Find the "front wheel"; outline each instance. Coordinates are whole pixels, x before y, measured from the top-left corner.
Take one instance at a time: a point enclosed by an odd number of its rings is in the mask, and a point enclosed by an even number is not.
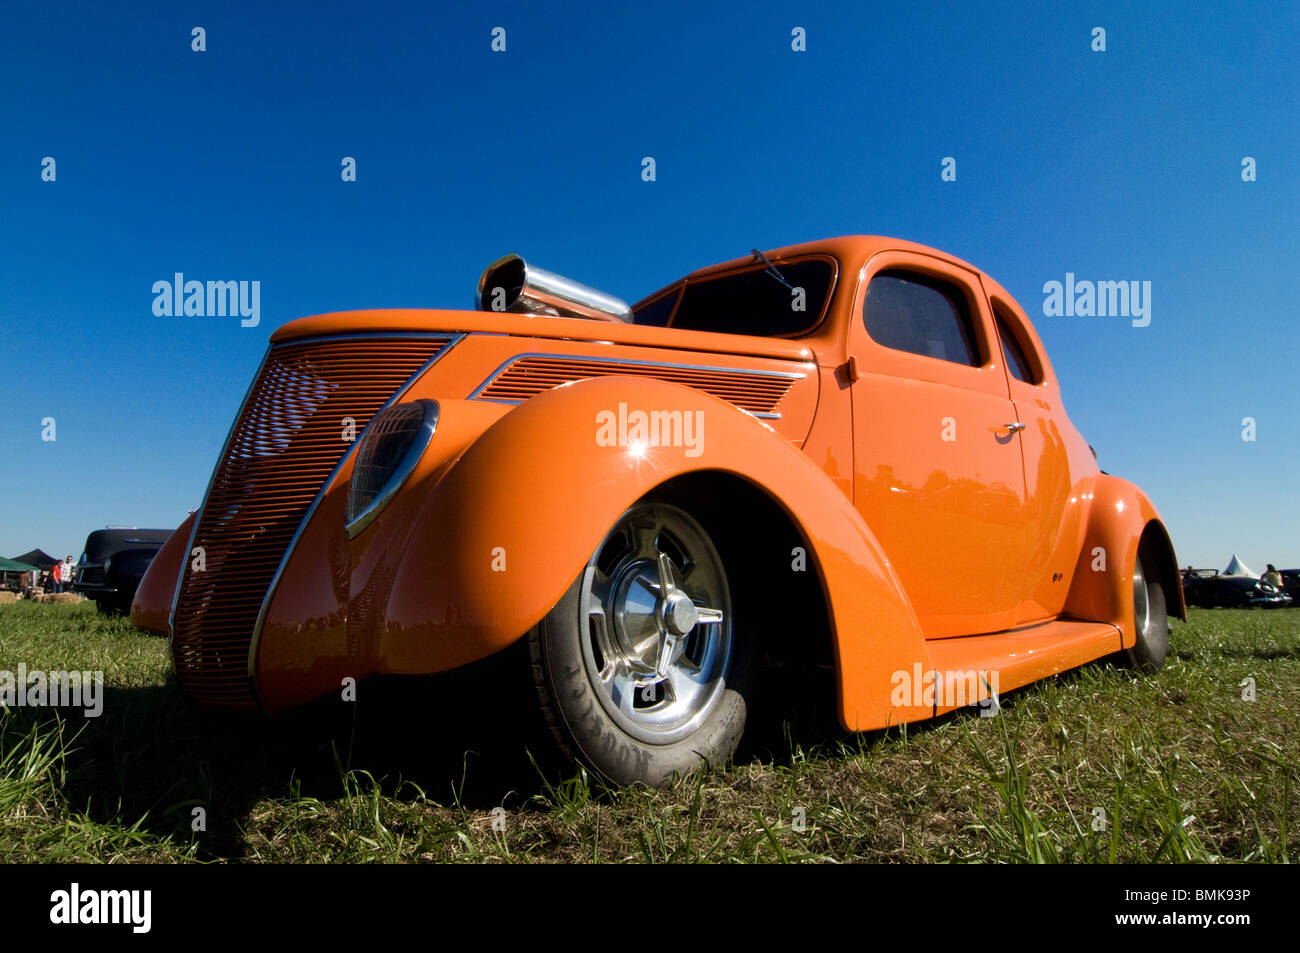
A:
[[[749,667],[748,647],[733,627],[733,605],[722,558],[705,528],[685,510],[665,502],[645,501],[633,505],[618,519],[568,591],[528,637],[534,680],[544,716],[563,755],[612,782],[661,786],[702,764],[724,764],[736,750],[746,722]]]
[[[111,617],[130,614],[132,597],[119,594],[95,596],[96,607],[100,614]]]

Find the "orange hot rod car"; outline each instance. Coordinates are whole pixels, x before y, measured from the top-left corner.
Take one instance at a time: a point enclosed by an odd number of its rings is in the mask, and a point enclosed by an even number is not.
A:
[[[238,413],[201,506],[160,551],[136,595],[131,621],[169,636],[178,680],[201,705],[277,711],[338,691],[348,677],[445,672],[517,645],[558,751],[610,780],[658,785],[702,762],[728,759],[743,732],[757,663],[773,653],[824,660],[836,669],[838,716],[846,730],[871,730],[934,716],[1108,655],[1154,671],[1166,658],[1169,613],[1186,617],[1176,557],[1160,516],[1137,486],[1099,470],[1094,454],[1066,416],[1052,367],[1023,309],[990,277],[950,255],[902,240],[857,236],[797,245],[695,271],[633,306],[508,255],[481,276],[477,310],[355,311],[299,319],[278,329]]]

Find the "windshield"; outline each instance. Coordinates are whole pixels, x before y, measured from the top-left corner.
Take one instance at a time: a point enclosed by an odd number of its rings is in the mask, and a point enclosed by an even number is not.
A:
[[[634,323],[692,330],[777,337],[791,337],[806,334],[820,324],[833,290],[836,270],[833,260],[819,257],[775,262],[776,267],[785,284],[761,260],[744,269],[686,281],[634,308]]]

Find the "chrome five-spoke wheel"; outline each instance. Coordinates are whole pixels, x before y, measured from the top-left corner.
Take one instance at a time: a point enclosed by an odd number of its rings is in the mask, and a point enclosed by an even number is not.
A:
[[[616,520],[566,594],[528,636],[535,680],[543,712],[563,755],[618,783],[639,782],[660,786],[704,763],[723,764],[734,752],[746,723],[750,649],[734,626],[734,611],[722,554],[707,529],[682,506],[659,499],[647,499],[633,505]]]
[[[708,717],[723,691],[732,647],[730,598],[720,557],[699,524],[682,510],[667,505],[646,504],[629,510],[606,538],[584,571],[579,612],[587,621],[587,637],[583,641],[583,660],[600,702],[615,724],[632,737],[651,744],[669,744],[689,735]]]

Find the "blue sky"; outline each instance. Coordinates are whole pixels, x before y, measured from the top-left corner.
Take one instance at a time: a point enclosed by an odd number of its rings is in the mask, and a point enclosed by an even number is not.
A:
[[[1294,4],[1262,5],[1243,15],[1229,5],[744,3],[699,10],[696,4],[260,4],[184,3],[6,5],[0,13],[0,357],[6,409],[0,421],[0,556],[39,547],[76,558],[88,531],[106,524],[173,527],[198,503],[239,400],[275,327],[300,315],[367,307],[468,307],[481,268],[508,250],[632,301],[691,269],[765,248],[851,232],[896,235],[956,253],[994,275],[1029,311],[1057,369],[1071,418],[1100,453],[1102,466],[1143,486],[1164,514],[1181,562],[1222,568],[1234,550],[1252,567],[1300,565],[1296,305],[1300,195],[1300,17]],[[154,316],[152,284],[179,271],[191,278],[260,280],[261,325],[245,329],[237,318]],[[1151,326],[1135,329],[1126,318],[1043,317],[1043,284],[1069,272],[1081,279],[1151,281]],[[357,182],[340,181],[341,157],[357,158]],[[940,182],[942,157],[957,158],[957,182]],[[657,182],[641,181],[641,157],[656,158]],[[191,51],[192,27],[206,28],[207,51]],[[791,51],[793,27],[806,28],[807,52]],[[1256,158],[1257,182],[1241,181],[1244,156]],[[506,28],[506,52],[489,49],[495,26]],[[1090,49],[1095,26],[1106,28],[1106,52]],[[56,181],[41,181],[43,157],[56,159]],[[56,441],[40,439],[44,417],[56,418]],[[1242,441],[1242,417],[1256,419],[1256,440]]]

